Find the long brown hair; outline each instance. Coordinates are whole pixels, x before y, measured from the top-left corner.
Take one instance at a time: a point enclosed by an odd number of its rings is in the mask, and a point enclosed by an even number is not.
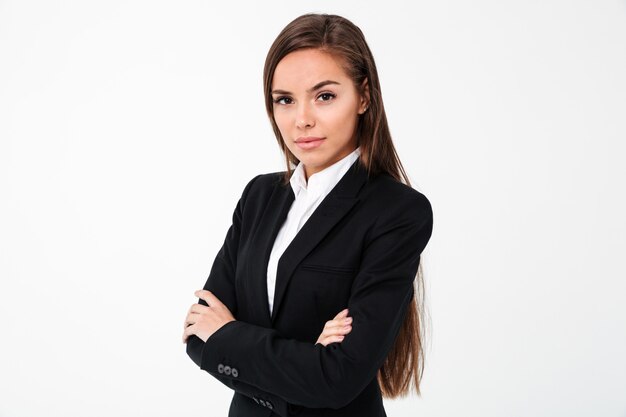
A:
[[[410,181],[399,159],[392,141],[383,104],[378,75],[373,56],[360,29],[346,18],[337,15],[309,13],[296,18],[283,29],[273,43],[266,58],[263,77],[266,109],[278,143],[284,155],[287,168],[283,180],[286,185],[293,171],[292,166],[300,162],[287,148],[274,118],[271,89],[275,70],[280,60],[288,54],[299,49],[316,48],[328,53],[339,59],[361,96],[365,94],[363,82],[367,79],[369,87],[369,104],[366,112],[360,115],[356,128],[357,144],[360,148],[360,160],[370,176],[385,172],[397,180],[411,186]],[[424,368],[425,311],[424,306],[424,288],[421,261],[416,276],[414,297],[408,308],[403,324],[393,345],[377,375],[382,395],[388,398],[403,397],[407,395],[412,381],[417,395],[421,395],[420,386]]]

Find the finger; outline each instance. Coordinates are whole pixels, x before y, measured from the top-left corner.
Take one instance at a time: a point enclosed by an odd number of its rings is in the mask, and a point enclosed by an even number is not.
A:
[[[200,305],[202,304],[193,303],[195,304],[193,304],[189,307],[187,315],[188,314],[189,314],[193,312],[194,310],[194,306],[196,305]],[[201,306],[203,307],[207,307],[203,305]]]
[[[348,333],[352,330],[351,326],[345,326],[341,327],[337,327],[326,329],[324,329],[324,330],[320,336],[321,337],[327,337],[342,336]]]
[[[327,325],[324,329],[323,328],[322,335],[329,336],[336,334],[338,334],[341,327],[335,324],[331,325]]]
[[[184,329],[186,329],[191,325],[195,324],[198,320],[200,316],[199,314],[195,313],[191,313],[186,317],[184,325]]]
[[[204,290],[198,290],[194,293],[198,298],[202,299],[207,302],[208,305],[212,307],[216,306],[221,303],[219,299],[210,291],[206,290],[202,289]]]
[[[325,327],[325,329],[340,329],[346,326],[351,326],[352,322],[351,318],[349,319],[345,319],[332,321],[328,323]]]
[[[203,306],[205,305],[195,303],[190,307],[189,312],[188,314],[195,313],[203,314],[208,312],[210,308],[209,306]]]
[[[185,342],[189,336],[195,334],[195,325],[191,325],[184,330],[183,335],[183,342]]]
[[[330,320],[326,322],[319,337],[321,338],[338,335],[346,334],[351,331],[351,324],[352,318],[348,318],[348,321],[342,320]]]
[[[352,322],[352,318],[350,317],[345,317],[341,318],[337,318],[330,320],[325,323],[325,328],[326,326],[330,327],[337,326],[335,325],[342,324],[350,323]]]
[[[334,319],[338,319],[346,317],[348,313],[348,309],[346,308],[337,314],[334,318]]]
[[[342,336],[331,336],[333,337],[328,337],[317,341],[325,346],[326,346],[331,343],[336,342],[340,342],[344,340],[344,337]]]
[[[187,343],[188,339],[190,336],[191,335],[185,332],[183,332],[183,336],[182,339],[183,343]]]

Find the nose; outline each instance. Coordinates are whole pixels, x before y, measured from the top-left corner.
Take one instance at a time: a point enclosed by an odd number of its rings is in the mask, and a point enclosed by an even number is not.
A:
[[[304,104],[299,105],[298,110],[296,116],[296,124],[297,128],[302,129],[313,127],[315,123],[313,112],[312,112],[307,103],[302,103]]]

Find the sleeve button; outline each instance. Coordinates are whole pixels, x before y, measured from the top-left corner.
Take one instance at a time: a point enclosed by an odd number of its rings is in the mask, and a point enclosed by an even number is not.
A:
[[[224,374],[226,375],[230,375],[231,373],[231,367],[229,366],[224,366]]]
[[[218,372],[220,373],[224,373],[224,366],[221,362],[218,366]]]

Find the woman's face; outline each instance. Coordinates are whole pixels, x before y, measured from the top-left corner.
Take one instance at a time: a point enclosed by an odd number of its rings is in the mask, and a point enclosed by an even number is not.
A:
[[[363,113],[367,106],[366,98],[360,96],[351,79],[344,71],[335,57],[318,49],[305,49],[295,51],[285,56],[276,67],[272,84],[272,91],[274,118],[288,149],[304,164],[307,180],[312,175],[333,164],[353,151],[358,146],[355,131],[359,114]]]

